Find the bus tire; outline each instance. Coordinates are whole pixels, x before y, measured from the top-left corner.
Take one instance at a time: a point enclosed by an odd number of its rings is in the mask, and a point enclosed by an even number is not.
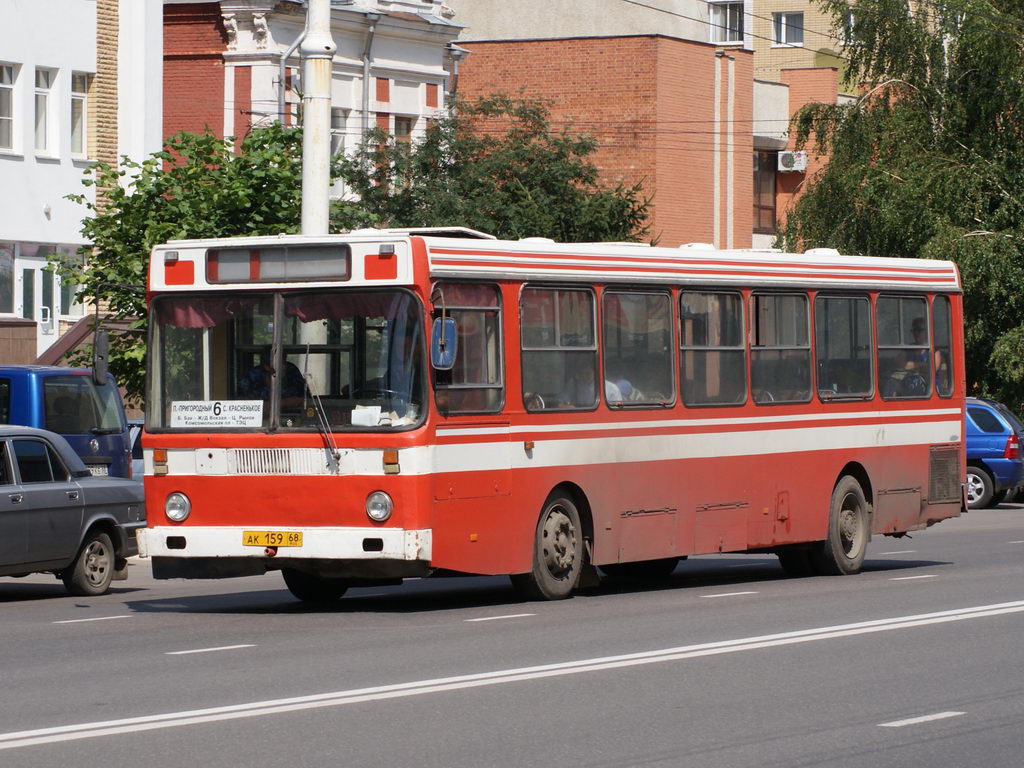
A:
[[[811,562],[818,573],[826,575],[845,575],[859,572],[865,558],[870,532],[868,506],[861,484],[854,478],[847,475],[842,477],[835,487],[832,497],[829,516],[827,538],[810,550]]]
[[[681,557],[670,557],[660,559],[622,563],[607,564],[599,566],[600,570],[609,578],[615,581],[628,582],[649,582],[658,581],[668,578],[674,571],[680,561]]]
[[[329,603],[337,600],[344,595],[347,590],[347,584],[339,579],[332,579],[315,576],[304,572],[286,568],[281,571],[287,587],[294,597],[304,602],[315,603]]]
[[[530,600],[556,600],[570,597],[577,584],[582,569],[584,544],[579,515],[575,504],[567,495],[555,494],[546,501],[536,527],[534,542],[533,567],[529,573],[511,575],[511,581],[518,595]]]
[[[115,552],[110,538],[106,533],[95,531],[87,535],[73,563],[61,573],[62,581],[70,594],[78,596],[96,596],[105,594],[109,588],[115,568]]]
[[[968,466],[966,479],[967,483],[967,491],[968,509],[975,509],[984,508],[990,505],[993,497],[994,489],[992,478],[987,471],[975,466]]]
[[[815,569],[811,559],[810,553],[807,549],[799,548],[779,549],[776,553],[779,559],[780,565],[787,576],[797,578],[810,576],[815,573]]]

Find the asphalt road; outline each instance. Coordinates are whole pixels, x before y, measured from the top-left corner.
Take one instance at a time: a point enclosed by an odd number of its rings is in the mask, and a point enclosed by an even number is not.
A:
[[[399,587],[354,590],[330,610],[312,610],[293,600],[277,574],[240,580],[155,582],[144,560],[131,565],[130,578],[101,599],[70,598],[53,578],[0,579],[0,683],[0,766],[361,766],[875,766],[1013,766],[1024,763],[1024,651],[1024,505],[1006,505],[939,524],[908,539],[875,538],[862,575],[785,579],[774,556],[738,555],[692,558],[657,589],[601,587],[559,603],[517,602],[505,578],[417,580]]]

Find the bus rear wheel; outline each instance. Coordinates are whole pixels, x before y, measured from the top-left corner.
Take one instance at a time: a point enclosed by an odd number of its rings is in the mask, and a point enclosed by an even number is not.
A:
[[[549,497],[538,520],[534,542],[533,568],[529,573],[512,575],[511,580],[514,588],[522,597],[532,600],[555,600],[570,597],[578,581],[583,563],[583,540],[579,514],[573,501],[566,496],[560,494]]]
[[[827,538],[810,551],[811,562],[818,573],[829,575],[855,574],[859,572],[865,558],[870,531],[867,501],[860,483],[852,476],[844,476],[835,487],[831,502]]]
[[[347,583],[340,579],[333,579],[316,576],[300,571],[285,568],[281,571],[287,587],[294,597],[304,602],[320,604],[334,602],[344,595],[347,590]]]

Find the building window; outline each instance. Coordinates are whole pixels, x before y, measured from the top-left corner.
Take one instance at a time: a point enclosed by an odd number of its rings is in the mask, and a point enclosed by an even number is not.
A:
[[[754,232],[761,234],[774,234],[776,227],[775,189],[777,153],[768,151],[758,151],[753,154],[754,204]]]
[[[83,157],[87,154],[86,140],[88,112],[88,100],[89,74],[74,72],[72,76],[71,101],[71,122],[70,126],[71,148],[72,155]]]
[[[773,14],[774,28],[773,43],[777,45],[792,46],[803,46],[804,14],[801,12],[781,12]]]
[[[743,22],[744,15],[742,2],[710,2],[710,20],[711,42],[729,43],[742,42],[744,33]]]
[[[14,272],[15,244],[11,242],[0,242],[0,314],[14,314],[15,283]]]
[[[14,119],[14,87],[15,69],[13,64],[0,64],[0,149],[13,149],[14,131],[13,123]]]
[[[408,145],[411,141],[411,137],[415,118],[409,117],[402,117],[396,116],[394,120],[394,135],[396,142],[402,143]]]
[[[35,73],[35,148],[37,152],[49,152],[51,148],[50,127],[50,93],[54,80],[54,70],[36,68]]]

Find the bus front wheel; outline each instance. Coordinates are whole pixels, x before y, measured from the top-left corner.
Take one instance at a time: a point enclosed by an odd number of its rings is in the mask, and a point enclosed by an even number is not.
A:
[[[315,603],[329,603],[338,600],[347,590],[347,584],[341,580],[320,577],[295,570],[286,568],[281,571],[287,587],[294,597],[304,602]]]
[[[811,559],[816,571],[821,574],[834,575],[853,574],[859,572],[865,558],[870,531],[868,506],[861,484],[852,476],[844,476],[835,487],[831,502],[827,538],[811,550]]]
[[[553,495],[545,504],[536,527],[534,542],[533,567],[529,573],[511,575],[512,585],[523,598],[534,600],[555,600],[570,597],[579,579],[583,561],[583,540],[579,514],[573,501],[565,495]]]

